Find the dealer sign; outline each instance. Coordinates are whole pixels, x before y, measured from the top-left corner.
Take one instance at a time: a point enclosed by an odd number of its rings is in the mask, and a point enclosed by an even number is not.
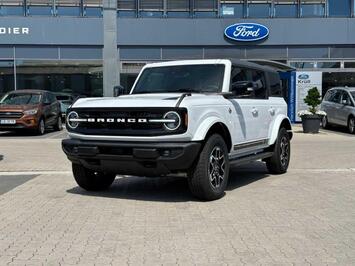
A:
[[[227,28],[226,28],[224,33],[227,38],[237,41],[244,42],[251,42],[261,40],[266,38],[269,34],[269,29],[265,26],[260,24],[254,23],[239,23],[228,26]]]

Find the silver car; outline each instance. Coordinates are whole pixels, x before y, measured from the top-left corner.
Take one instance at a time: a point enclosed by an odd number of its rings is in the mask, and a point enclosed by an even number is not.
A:
[[[325,111],[328,114],[322,118],[322,127],[326,128],[330,125],[335,125],[346,126],[351,134],[355,134],[355,87],[336,87],[328,90],[322,101],[321,106],[321,110]]]

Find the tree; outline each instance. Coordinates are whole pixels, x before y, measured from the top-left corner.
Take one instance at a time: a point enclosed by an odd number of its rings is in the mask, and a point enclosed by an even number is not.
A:
[[[317,108],[321,103],[321,96],[317,88],[318,87],[314,87],[309,90],[307,95],[304,100],[304,101],[309,107],[309,111],[314,114],[316,114],[317,110]]]

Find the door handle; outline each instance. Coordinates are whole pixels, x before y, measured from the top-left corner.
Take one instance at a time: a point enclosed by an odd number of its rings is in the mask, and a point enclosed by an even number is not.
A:
[[[271,107],[269,110],[269,111],[272,116],[275,115],[275,108]]]
[[[254,106],[251,111],[254,116],[256,116],[258,113],[258,111]]]

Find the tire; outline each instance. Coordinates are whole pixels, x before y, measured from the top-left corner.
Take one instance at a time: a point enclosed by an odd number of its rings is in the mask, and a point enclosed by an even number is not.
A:
[[[228,183],[229,171],[229,165],[228,150],[224,140],[220,135],[216,134],[210,136],[205,144],[194,168],[189,175],[188,180],[189,187],[192,194],[199,199],[209,201],[218,199],[224,196],[224,192]]]
[[[273,174],[281,174],[286,173],[289,165],[291,150],[290,141],[290,137],[286,129],[285,128],[281,128],[278,133],[278,137],[274,146],[273,155],[269,158],[265,160],[268,171]]]
[[[115,179],[116,174],[109,173],[97,172],[87,169],[81,165],[77,164],[72,164],[72,169],[75,181],[76,181],[79,186],[80,187],[88,191],[99,191],[104,190],[111,186],[111,185]]]
[[[43,118],[42,117],[39,121],[36,129],[35,132],[36,135],[44,135],[45,131],[45,122]]]
[[[348,123],[348,130],[350,134],[355,134],[355,117],[351,116],[350,118],[349,116]]]
[[[54,130],[57,131],[61,131],[63,128],[61,116],[60,114],[57,119],[57,121],[55,125],[54,126]]]
[[[328,121],[327,116],[323,116],[321,124],[323,129],[328,129],[329,128],[329,124]]]

